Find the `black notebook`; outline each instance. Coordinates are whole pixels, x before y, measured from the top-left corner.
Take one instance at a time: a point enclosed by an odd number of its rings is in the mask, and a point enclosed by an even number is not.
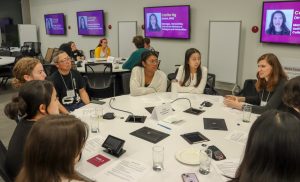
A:
[[[147,127],[143,127],[131,133],[130,134],[137,137],[145,140],[155,144],[156,143],[157,143],[165,138],[169,136],[169,134],[161,132],[157,130],[152,129]]]
[[[216,118],[203,118],[204,122],[204,129],[213,130],[223,130],[227,131],[228,130],[224,119]]]
[[[205,142],[210,140],[199,132],[191,132],[193,133],[188,133],[180,135],[187,141],[187,142],[191,144]]]

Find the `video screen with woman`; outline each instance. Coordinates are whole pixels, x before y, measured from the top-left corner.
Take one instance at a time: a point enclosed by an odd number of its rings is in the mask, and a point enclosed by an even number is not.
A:
[[[148,21],[148,25],[147,27],[148,31],[161,31],[161,13],[148,13],[147,16]]]
[[[263,2],[262,19],[261,30],[261,34],[260,41],[266,43],[273,43],[296,44],[300,45],[300,1],[270,1],[268,2]]]

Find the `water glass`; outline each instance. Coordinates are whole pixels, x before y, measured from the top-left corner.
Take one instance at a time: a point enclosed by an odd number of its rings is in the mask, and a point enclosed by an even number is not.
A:
[[[199,172],[204,175],[206,175],[210,173],[210,169],[212,156],[212,151],[208,149],[204,150],[201,150],[200,152],[199,159],[200,157],[199,162],[200,162],[199,167]]]
[[[90,117],[91,123],[90,121],[91,127],[91,132],[94,133],[98,133],[99,131],[99,120],[100,120],[97,114],[94,113],[90,115]]]
[[[249,123],[250,121],[250,120],[252,109],[253,108],[249,105],[244,105],[243,108],[243,122]]]
[[[153,146],[152,150],[153,158],[153,169],[154,171],[158,171],[158,172],[163,170],[164,169],[163,165],[164,159],[164,147],[162,146]]]

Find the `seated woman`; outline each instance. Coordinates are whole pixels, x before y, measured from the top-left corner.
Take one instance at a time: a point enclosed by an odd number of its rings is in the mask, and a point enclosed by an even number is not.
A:
[[[130,82],[130,94],[134,96],[150,94],[150,93],[159,92],[165,92],[167,87],[167,78],[164,72],[157,70],[158,68],[159,62],[155,53],[151,51],[147,51],[142,54],[142,58],[139,64],[133,68],[131,75]]]
[[[268,53],[263,55],[259,58],[257,62],[258,66],[256,88],[258,95],[253,97],[246,97],[226,96],[224,100],[224,104],[229,107],[237,109],[242,110],[245,103],[244,102],[248,103],[253,104],[252,109],[252,113],[260,114],[268,110],[273,109],[283,109],[286,107],[283,103],[281,98],[283,94],[284,86],[287,80],[287,77],[278,59],[273,53]]]
[[[50,182],[58,181],[65,182],[73,182],[84,181],[77,173],[74,166],[80,159],[82,150],[88,137],[88,126],[72,115],[55,115],[47,116],[39,120],[32,128],[27,139],[24,152],[24,162],[21,170],[15,182],[45,181]]]
[[[9,143],[5,164],[7,171],[11,178],[15,178],[19,172],[23,159],[23,152],[26,138],[30,130],[34,124],[39,119],[49,114],[58,114],[58,102],[57,98],[56,91],[52,83],[48,81],[34,80],[25,83],[20,89],[18,96],[14,97],[10,103],[6,105],[4,111],[6,115],[10,118],[16,120],[19,116],[19,120],[20,120],[15,129]]]
[[[201,66],[201,55],[200,51],[194,48],[191,48],[186,51],[185,56],[185,60],[184,65],[183,65],[178,68],[178,72],[176,78],[176,80],[172,82],[172,92],[185,92],[201,94],[205,91],[204,90],[207,80],[207,68],[203,66]]]
[[[38,59],[30,57],[23,57],[25,58],[21,58],[15,65],[13,69],[13,74],[15,78],[13,79],[12,84],[15,88],[18,88],[22,86],[25,82],[33,80],[45,80],[46,76],[43,66]]]
[[[244,156],[234,178],[229,181],[234,182],[264,182],[268,181],[271,182],[280,181],[293,182],[300,181],[299,165],[300,163],[300,148],[299,144],[300,132],[300,122],[296,117],[289,113],[272,110],[264,113],[255,121],[250,130],[245,150]]]
[[[108,46],[108,40],[106,38],[102,38],[104,39],[101,39],[98,45],[95,50],[94,57],[97,58],[106,58],[111,55],[111,51],[109,47]]]
[[[289,80],[285,86],[284,89],[283,100],[286,105],[290,107],[289,108],[288,111],[293,114],[299,119],[300,119],[300,76],[298,76],[294,78]]]
[[[71,56],[70,56],[73,60],[77,61],[81,61],[85,59],[85,57],[83,53],[83,52],[78,50],[76,44],[72,41],[70,41],[69,44],[71,48]]]
[[[12,83],[13,87],[18,88],[28,81],[35,80],[45,80],[46,76],[43,66],[38,59],[30,57],[23,57],[25,58],[21,58],[15,65],[13,69],[13,74],[15,78],[13,79]],[[60,102],[59,105],[59,109],[60,113],[67,114],[69,113]]]

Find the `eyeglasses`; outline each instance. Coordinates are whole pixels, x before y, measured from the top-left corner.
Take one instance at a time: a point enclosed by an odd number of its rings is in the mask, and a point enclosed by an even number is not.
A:
[[[160,60],[153,60],[149,61],[145,61],[149,64],[156,65],[160,63]]]
[[[58,61],[58,63],[65,64],[67,62],[73,60],[69,57],[64,58],[62,61]]]

